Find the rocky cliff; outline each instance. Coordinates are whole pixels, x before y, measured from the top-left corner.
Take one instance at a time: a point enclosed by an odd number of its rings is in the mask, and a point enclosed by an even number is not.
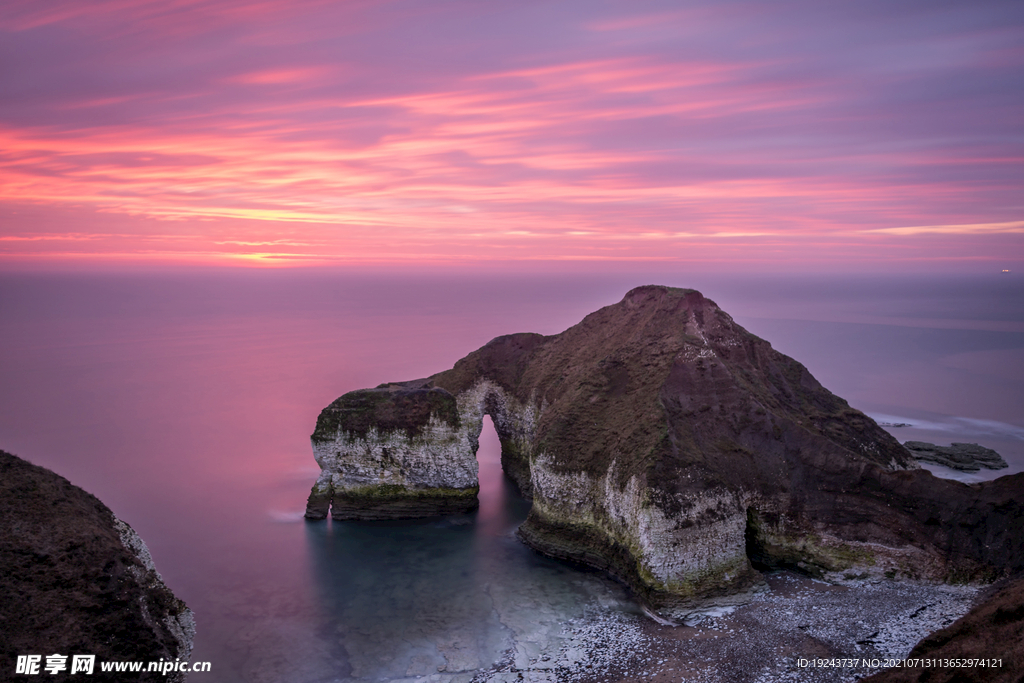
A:
[[[195,628],[192,612],[163,583],[141,538],[96,498],[52,472],[0,450],[0,660],[7,669],[0,677],[13,676],[18,656],[36,654],[45,657],[56,653],[67,656],[65,676],[70,673],[71,655],[96,655],[95,671],[88,679],[96,681],[124,680],[124,674],[102,674],[99,661],[126,661],[189,660]],[[142,673],[131,679],[139,681],[184,681],[184,673]]]
[[[477,485],[475,457],[483,413],[491,416],[502,445],[502,466],[534,503],[519,536],[541,552],[605,569],[628,583],[649,610],[674,621],[708,605],[739,601],[764,584],[758,568],[791,567],[821,577],[903,576],[931,580],[985,579],[1022,564],[1019,493],[1024,479],[973,487],[937,479],[919,468],[908,451],[873,421],[821,386],[803,366],[740,327],[714,303],[693,290],[645,285],[558,335],[517,334],[497,338],[434,377],[348,393],[322,412],[311,441],[323,472],[311,495],[306,517],[323,518],[332,500],[336,518],[406,516],[469,507]]]

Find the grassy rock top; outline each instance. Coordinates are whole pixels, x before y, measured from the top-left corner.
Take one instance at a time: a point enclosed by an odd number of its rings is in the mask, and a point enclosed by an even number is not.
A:
[[[701,487],[713,485],[770,491],[778,489],[778,472],[792,471],[794,454],[802,450],[845,460],[851,457],[882,466],[917,467],[905,449],[874,422],[820,385],[803,365],[773,349],[769,343],[744,330],[713,302],[695,290],[649,285],[631,289],[621,301],[590,314],[580,323],[557,335],[518,334],[499,337],[457,362],[454,368],[431,377],[430,383],[457,395],[483,377],[495,382],[522,402],[545,405],[538,427],[539,448],[555,457],[559,470],[604,473],[614,460],[622,482],[634,475],[672,494],[691,482]]]
[[[343,395],[320,412],[312,439],[321,441],[333,439],[341,432],[364,438],[372,427],[380,433],[402,431],[411,439],[417,436],[429,422],[431,415],[447,423],[454,429],[460,426],[456,400],[452,394],[442,388],[426,388],[415,386],[415,382],[410,383],[384,384],[375,388],[352,391]]]

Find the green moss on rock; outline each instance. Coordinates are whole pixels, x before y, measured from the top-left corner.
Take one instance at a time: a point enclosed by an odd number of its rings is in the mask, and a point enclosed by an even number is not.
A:
[[[331,515],[334,520],[383,520],[417,518],[467,513],[478,508],[478,486],[457,489],[440,487],[432,488],[409,488],[399,485],[382,484],[335,492],[332,503]]]

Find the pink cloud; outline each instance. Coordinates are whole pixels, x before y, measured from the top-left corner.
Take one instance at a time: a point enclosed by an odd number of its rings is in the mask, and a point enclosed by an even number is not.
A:
[[[509,9],[474,3],[408,3],[148,2],[121,0],[90,5],[15,3],[0,29],[26,57],[22,71],[8,75],[10,98],[0,110],[0,206],[34,209],[0,214],[0,257],[146,258],[320,262],[492,259],[666,260],[822,257],[827,259],[932,258],[905,245],[924,245],[939,261],[956,252],[953,240],[981,240],[960,252],[971,259],[1017,232],[988,230],[893,232],[908,226],[1006,225],[1024,218],[1021,207],[1020,92],[1005,89],[1024,59],[999,25],[993,8],[976,10],[969,37],[957,28],[964,16],[946,17],[925,7],[895,21],[918,31],[916,37],[887,36],[855,21],[839,24],[810,10],[803,19],[761,8],[749,17],[734,7],[604,13],[586,3],[550,5],[541,25],[540,8]],[[82,227],[42,231],[38,216],[74,215],[103,238],[81,239]],[[102,229],[115,216],[132,224],[121,234]],[[875,59],[874,53],[905,56],[898,65]],[[862,10],[878,20],[886,10],[880,5]],[[131,39],[106,42],[107,33]]]

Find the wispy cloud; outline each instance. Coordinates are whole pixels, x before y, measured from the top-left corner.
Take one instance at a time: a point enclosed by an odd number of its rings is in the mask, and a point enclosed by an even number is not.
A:
[[[965,235],[990,234],[1024,234],[1024,221],[1012,221],[1008,222],[964,224],[952,225],[935,225],[870,229],[866,232],[884,234],[901,235],[940,234]]]
[[[13,3],[0,25],[6,68],[0,75],[0,194],[2,257],[76,253],[88,242],[96,255],[159,252],[266,260],[402,258],[612,259],[994,259],[1006,256],[1005,241],[1021,233],[1022,89],[1017,87],[1024,57],[1007,27],[1023,19],[1011,6],[981,4],[972,10],[868,3],[848,12],[809,3],[799,11],[740,2],[698,4],[681,11],[671,3],[603,9],[582,1],[513,6],[460,2],[324,3],[106,0],[90,3]],[[104,226],[116,218],[133,226],[115,238]],[[50,228],[58,216],[75,218],[67,233]]]

